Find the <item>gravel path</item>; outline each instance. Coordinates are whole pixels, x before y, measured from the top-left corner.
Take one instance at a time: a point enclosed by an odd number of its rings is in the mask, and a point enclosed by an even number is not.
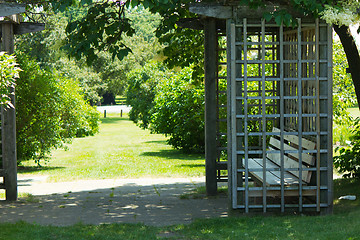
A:
[[[160,178],[85,180],[73,182],[51,183],[46,183],[46,177],[38,177],[30,176],[19,179],[19,192],[26,193],[31,193],[33,197],[28,197],[26,201],[21,199],[17,202],[11,203],[0,201],[0,222],[14,222],[22,220],[27,222],[45,225],[54,225],[58,226],[71,225],[80,222],[87,224],[118,223],[143,223],[147,225],[162,226],[176,224],[187,224],[198,218],[227,217],[227,198],[223,196],[208,198],[194,199],[190,195],[189,199],[179,199],[182,194],[190,193],[193,189],[204,184],[204,178]]]

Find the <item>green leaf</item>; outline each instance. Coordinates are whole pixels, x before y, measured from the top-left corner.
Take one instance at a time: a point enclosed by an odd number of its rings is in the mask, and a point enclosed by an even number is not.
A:
[[[263,16],[264,18],[268,23],[273,17],[273,15],[271,13],[267,12],[266,13],[265,12]]]
[[[281,25],[281,24],[283,20],[283,19],[282,15],[278,15],[276,16],[275,17],[275,21],[277,25]]]

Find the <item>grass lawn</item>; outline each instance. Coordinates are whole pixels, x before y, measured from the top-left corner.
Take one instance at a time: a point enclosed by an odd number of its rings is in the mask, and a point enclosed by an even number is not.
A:
[[[156,134],[152,134],[147,130],[142,130],[126,118],[114,117],[109,117],[105,119],[103,118],[99,134],[90,137],[74,139],[73,143],[68,145],[68,150],[58,150],[54,151],[52,156],[47,163],[43,165],[43,168],[38,168],[32,161],[24,162],[22,167],[19,168],[19,175],[26,174],[34,174],[49,175],[49,181],[65,181],[83,179],[129,178],[150,177],[187,177],[204,176],[204,154],[185,154],[177,150],[172,149],[166,142],[166,138],[162,135]]]

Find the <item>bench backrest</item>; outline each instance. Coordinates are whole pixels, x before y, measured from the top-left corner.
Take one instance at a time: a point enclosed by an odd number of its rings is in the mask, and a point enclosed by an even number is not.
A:
[[[315,165],[315,157],[308,153],[301,153],[302,167],[302,180],[307,183],[309,183],[311,179],[311,175],[312,171],[307,171],[306,169]],[[297,151],[299,147],[299,137],[294,135],[284,135],[284,151],[293,150]],[[299,168],[299,153],[287,153],[284,157],[284,168]],[[279,138],[271,137],[269,145],[269,150],[280,150],[282,144]],[[302,146],[303,150],[313,150],[316,148],[316,144],[313,142],[303,138],[302,138]],[[267,158],[276,164],[280,166],[281,164],[281,158],[280,153],[268,153]],[[299,171],[289,171],[290,173],[299,178]],[[274,127],[272,132],[280,132],[280,129]]]

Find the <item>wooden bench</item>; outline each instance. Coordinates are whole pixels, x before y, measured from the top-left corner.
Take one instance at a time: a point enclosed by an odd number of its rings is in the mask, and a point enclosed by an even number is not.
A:
[[[266,169],[275,169],[270,171],[266,171],[266,186],[281,186],[281,173],[280,169],[281,163],[281,157],[279,152],[275,153],[267,153],[266,158]],[[249,172],[255,181],[261,184],[264,182],[263,171],[254,171],[263,169],[263,159],[257,158],[248,158],[248,166]],[[315,165],[315,157],[309,153],[301,153],[302,163],[302,184],[306,184],[310,183],[312,171],[305,170]],[[299,153],[289,152],[284,155],[284,169],[299,169]],[[299,137],[294,135],[284,135],[284,151],[297,151],[299,144]],[[284,171],[284,185],[286,186],[299,184],[299,171],[293,170],[288,171]],[[268,151],[280,151],[281,146],[282,144],[279,136],[274,136],[270,138]],[[302,138],[302,146],[303,150],[314,150],[316,146],[315,143],[306,139]],[[304,191],[304,195],[313,195],[315,191]],[[273,132],[280,132],[278,128],[273,128]],[[243,158],[243,164],[245,168],[245,161]]]

